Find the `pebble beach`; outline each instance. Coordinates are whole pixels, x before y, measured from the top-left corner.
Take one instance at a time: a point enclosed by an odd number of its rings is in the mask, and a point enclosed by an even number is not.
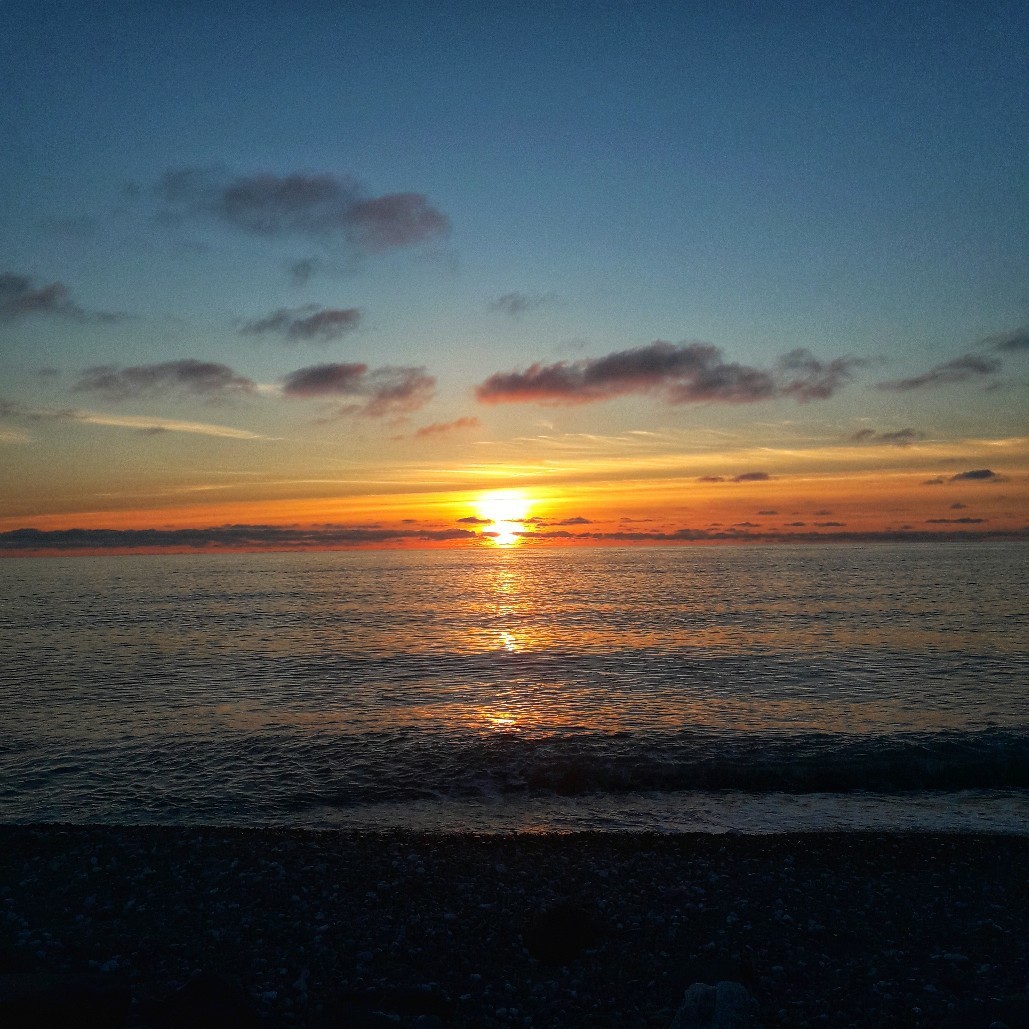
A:
[[[480,835],[283,829],[8,825],[0,827],[0,1018],[6,1025],[398,1027],[551,1026],[672,1026],[685,990],[695,983],[739,982],[754,1000],[750,1024],[762,1026],[1020,1026],[1029,1024],[1029,890],[1029,837],[1004,835],[817,833],[757,836],[606,833]]]

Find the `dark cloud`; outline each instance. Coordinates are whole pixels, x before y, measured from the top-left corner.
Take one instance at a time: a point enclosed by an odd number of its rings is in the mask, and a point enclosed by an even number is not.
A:
[[[132,530],[94,529],[42,530],[26,528],[0,533],[0,550],[162,549],[171,548],[216,549],[324,549],[408,541],[443,542],[475,539],[477,535],[473,530],[454,528],[434,529],[400,528],[396,529],[354,526],[323,525],[306,528],[291,526],[228,525],[212,528],[182,529],[146,529]]]
[[[836,527],[844,527],[845,523],[843,523],[836,521],[827,521],[825,522],[815,522],[814,525],[819,528]]]
[[[444,423],[433,423],[419,428],[414,434],[416,438],[425,438],[437,436],[464,429],[478,427],[480,423],[477,417],[462,417],[453,421]]]
[[[403,367],[387,367],[371,370],[364,363],[342,363],[311,366],[297,370],[286,378],[283,388],[284,395],[294,398],[346,399],[346,403],[337,411],[339,415],[360,414],[372,417],[399,416],[412,412],[423,406],[433,395],[436,379],[423,368]]]
[[[545,305],[556,299],[556,295],[552,293],[530,295],[519,291],[513,291],[502,295],[490,301],[487,306],[489,311],[505,314],[514,318],[519,318],[527,312]]]
[[[361,320],[361,312],[358,308],[335,309],[311,304],[296,308],[280,308],[261,318],[245,322],[238,331],[245,335],[261,335],[271,333],[280,335],[289,340],[301,340],[321,342],[335,341],[356,330]]]
[[[326,242],[341,241],[362,253],[374,253],[401,248],[444,237],[449,231],[449,220],[420,193],[398,193],[369,198],[358,180],[342,175],[297,173],[281,176],[268,173],[230,177],[223,170],[187,168],[167,172],[156,191],[172,215],[212,218],[250,235],[270,237],[308,237]]]
[[[950,505],[950,510],[962,510],[966,508],[965,504],[958,502],[956,502]]]
[[[292,281],[295,286],[300,287],[307,285],[311,278],[320,270],[321,266],[320,262],[315,258],[306,258],[295,261],[291,264],[289,270]]]
[[[976,469],[956,474],[950,477],[950,482],[965,481],[1007,481],[1004,476],[989,469]]]
[[[1020,328],[1012,332],[990,337],[984,342],[992,350],[1002,353],[1017,353],[1029,351],[1029,328]]]
[[[768,481],[773,478],[769,473],[758,471],[753,471],[739,474],[731,478],[727,478],[723,476],[704,476],[698,477],[696,481],[707,483],[714,483],[735,482],[737,483],[759,481]]]
[[[940,485],[945,484],[946,480],[941,477],[935,477],[935,478],[928,480],[923,481],[922,485]]]
[[[778,515],[779,512],[776,510],[767,509],[758,511],[757,514],[761,516],[773,516]]]
[[[8,272],[0,274],[0,320],[12,320],[23,316],[38,315],[57,316],[85,323],[111,323],[124,320],[127,316],[118,313],[88,310],[72,299],[70,291],[66,285],[60,282],[55,282],[45,285],[38,285],[28,276]]]
[[[669,532],[630,531],[573,533],[566,530],[520,533],[523,538],[542,541],[551,539],[623,543],[661,543],[717,541],[738,542],[787,542],[800,541],[825,542],[927,541],[954,540],[1029,540],[1029,527],[1012,530],[971,530],[963,528],[916,530],[909,526],[883,532],[833,531],[808,531],[783,533],[776,530],[755,531],[737,526],[723,529],[712,525],[705,529],[684,528]],[[801,527],[805,523],[794,523]]]
[[[911,445],[915,441],[925,438],[925,434],[909,428],[887,432],[879,432],[869,427],[856,432],[849,437],[849,441],[877,445],[886,445],[904,447]]]
[[[225,398],[255,393],[256,385],[252,380],[238,375],[226,365],[189,359],[162,363],[121,368],[114,366],[100,366],[86,369],[72,388],[72,392],[95,392],[115,401],[135,397],[177,392],[201,395],[210,398]]]
[[[881,382],[876,384],[877,389],[892,391],[908,391],[951,384],[995,374],[1001,367],[1001,362],[996,359],[970,353],[938,365],[919,375],[904,379]]]
[[[958,518],[941,518],[927,519],[925,524],[981,524],[987,521],[987,519],[970,517],[962,517]]]
[[[529,518],[524,520],[526,524],[532,525],[540,528],[559,527],[563,527],[594,524],[594,520],[581,516],[575,516],[555,521],[551,521],[538,517]]]
[[[829,397],[847,381],[858,361],[846,357],[823,363],[804,350],[795,350],[785,356],[769,371],[724,361],[718,347],[698,342],[676,345],[658,340],[648,346],[612,353],[601,358],[547,365],[533,364],[527,370],[493,374],[476,388],[476,396],[483,403],[536,402],[558,404],[591,403],[629,394],[655,394],[673,404],[705,402],[749,403],[788,395],[801,402]]]
[[[457,520],[459,524],[482,525],[486,525],[493,524],[491,519],[480,518],[476,516],[465,516]]]

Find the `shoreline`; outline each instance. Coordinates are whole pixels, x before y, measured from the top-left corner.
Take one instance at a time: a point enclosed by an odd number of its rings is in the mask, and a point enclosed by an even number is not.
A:
[[[757,1003],[757,1025],[1015,1026],[1029,1024],[1029,891],[1025,890],[1029,837],[999,834],[827,832],[773,835],[613,833],[471,834],[326,829],[71,825],[0,825],[0,1014],[61,1002],[108,1005],[107,1026],[203,1025],[205,1005],[222,1005],[222,1024],[301,1026],[670,1026],[684,991],[695,982],[740,981]]]

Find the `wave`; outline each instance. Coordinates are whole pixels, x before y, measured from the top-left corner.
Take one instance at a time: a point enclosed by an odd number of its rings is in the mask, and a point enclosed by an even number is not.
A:
[[[46,758],[9,742],[0,752],[6,785],[0,789],[0,821],[63,819],[200,821],[229,819],[243,824],[303,817],[305,812],[414,801],[556,796],[577,798],[655,793],[736,791],[753,795],[944,792],[1029,789],[1029,733],[1011,730],[879,736],[726,734],[695,731],[663,734],[570,734],[531,739],[514,733],[446,739],[412,730],[352,735],[309,734],[283,728],[259,734],[175,735],[80,747]]]

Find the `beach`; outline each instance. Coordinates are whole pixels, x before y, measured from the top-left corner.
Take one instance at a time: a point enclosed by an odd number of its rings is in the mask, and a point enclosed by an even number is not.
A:
[[[1029,1023],[1028,837],[1003,835],[818,833],[754,836],[603,833],[493,835],[341,832],[292,829],[9,825],[0,827],[0,1008],[7,1024],[129,1025],[434,1026],[671,1026],[685,990],[695,983],[740,982],[753,999],[755,1025],[1012,1027]]]

